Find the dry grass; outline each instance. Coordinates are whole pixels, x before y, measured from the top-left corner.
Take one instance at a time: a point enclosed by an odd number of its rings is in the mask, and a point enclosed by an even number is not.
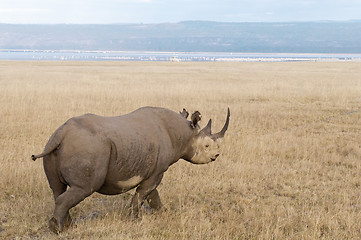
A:
[[[142,62],[0,62],[0,118],[0,238],[75,239],[271,239],[361,239],[361,110],[361,63],[164,63]],[[158,189],[164,203],[169,211],[153,215],[144,214],[142,221],[134,222],[127,217],[127,208],[131,195],[105,196],[94,194],[70,211],[77,225],[56,237],[47,228],[47,221],[51,216],[54,203],[42,167],[42,161],[31,162],[30,155],[41,152],[50,134],[69,117],[89,112],[108,116],[124,114],[144,105],[163,106],[177,111],[185,107],[190,111],[199,110],[204,118],[213,117],[215,132],[223,126],[227,106],[231,108],[231,122],[223,147],[224,154],[215,162],[207,165],[197,166],[180,161],[169,169]]]

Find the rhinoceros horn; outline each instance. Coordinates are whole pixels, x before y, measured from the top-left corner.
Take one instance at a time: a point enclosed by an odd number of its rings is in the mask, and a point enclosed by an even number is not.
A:
[[[230,111],[228,107],[228,109],[227,116],[225,124],[220,132],[213,134],[211,132],[211,128],[212,120],[210,119],[207,125],[201,131],[208,136],[209,136],[214,140],[224,137],[225,133],[226,132],[228,128],[230,115]]]
[[[202,132],[207,136],[211,136],[211,128],[212,120],[210,119],[207,124],[201,131]]]

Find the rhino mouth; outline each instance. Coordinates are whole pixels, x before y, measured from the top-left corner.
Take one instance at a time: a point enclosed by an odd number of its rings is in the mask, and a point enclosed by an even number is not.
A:
[[[215,161],[219,155],[220,154],[216,154],[215,156],[210,158],[211,161]]]

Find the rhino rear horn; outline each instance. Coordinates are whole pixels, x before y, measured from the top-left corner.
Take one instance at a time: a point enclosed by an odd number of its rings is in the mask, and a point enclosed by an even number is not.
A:
[[[207,136],[211,136],[211,129],[212,119],[210,119],[207,124],[201,131],[202,132]]]
[[[225,134],[228,128],[230,115],[230,109],[228,108],[227,116],[225,124],[220,132],[216,133],[212,135],[212,139],[216,139],[224,137]]]

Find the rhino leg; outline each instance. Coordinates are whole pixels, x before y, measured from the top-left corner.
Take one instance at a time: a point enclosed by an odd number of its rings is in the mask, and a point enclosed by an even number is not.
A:
[[[150,192],[147,198],[147,200],[151,209],[156,210],[164,209],[164,207],[160,199],[159,194],[156,188],[151,192]]]
[[[44,161],[43,162],[44,168],[50,187],[51,188],[53,193],[54,201],[62,194],[66,191],[67,187],[67,185],[62,182],[61,181],[58,176],[58,174],[55,163],[56,159],[53,155],[49,155],[44,157]],[[72,221],[72,220],[68,210],[63,224],[65,228],[69,227],[71,225]],[[56,226],[57,226],[56,221],[53,217],[49,222],[49,228],[54,232],[58,232]]]
[[[70,209],[75,206],[87,197],[99,189],[102,183],[104,182],[107,165],[99,167],[100,166],[96,166],[96,170],[86,163],[86,164],[82,166],[76,171],[64,171],[62,172],[70,187],[70,188],[58,196],[55,200],[55,207],[53,217],[49,223],[49,227],[53,232],[58,233],[62,231],[71,224],[71,219],[69,213]],[[84,163],[83,161],[78,161],[77,164]],[[71,168],[75,170],[75,167]],[[98,174],[103,173],[105,174]]]
[[[83,200],[88,196],[92,194],[95,191],[86,190],[79,187],[73,186],[75,187],[71,187],[66,191],[62,194],[56,198],[55,205],[54,215],[53,217],[49,222],[49,227],[53,232],[58,233],[63,231],[65,227],[70,224],[71,221],[69,213],[69,209],[73,207]]]
[[[133,197],[132,199],[131,206],[132,216],[133,214],[134,218],[138,218],[139,214],[139,210],[148,196],[148,195],[154,191],[161,181],[163,176],[163,173],[160,174],[150,178],[143,182],[137,187],[136,192]],[[158,199],[160,203],[160,201],[159,196],[157,190],[154,194],[158,195]],[[152,207],[152,205],[149,206]]]
[[[68,228],[72,223],[72,219],[69,213],[69,209],[66,213],[63,223],[63,225],[62,230]],[[52,231],[56,233],[60,231],[61,230],[57,228],[58,224],[56,224],[56,220],[57,219],[53,218],[49,221],[49,227]],[[59,196],[66,191],[67,185],[66,186],[64,183],[63,188],[61,191],[57,191],[55,187],[54,189],[52,186],[54,198],[56,204],[56,200],[58,197]]]

